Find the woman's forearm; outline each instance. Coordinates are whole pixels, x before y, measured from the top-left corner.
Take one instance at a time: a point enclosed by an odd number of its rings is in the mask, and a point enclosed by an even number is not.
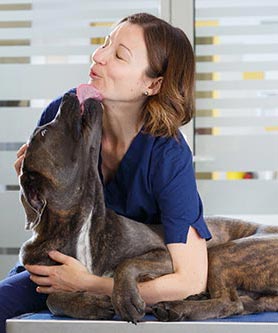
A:
[[[83,285],[83,290],[89,291],[99,295],[107,295],[111,297],[113,289],[114,283],[114,282],[113,278],[93,275],[89,274],[91,275],[87,275],[87,277]]]
[[[177,273],[168,274],[149,281],[143,282],[138,284],[140,294],[144,300],[148,305],[152,305],[161,301],[167,301],[180,300],[185,298],[191,295],[199,293],[205,290],[206,286],[199,284],[198,287],[195,283],[191,284],[187,281],[182,276]]]
[[[206,241],[200,238],[195,229],[190,228],[188,236],[188,240],[186,244],[169,244],[168,247],[173,263],[174,273],[165,275],[149,281],[138,283],[139,292],[146,304],[151,305],[161,301],[179,300],[188,297],[186,296],[197,294],[206,290],[207,283],[208,263]],[[90,275],[91,279],[88,284],[86,289],[97,293],[111,296],[114,283],[112,278]]]
[[[143,298],[147,305],[151,305],[161,301],[165,301],[176,300],[185,298],[190,295],[198,293],[204,291],[206,287],[204,283],[186,283],[184,277],[176,273],[168,274],[149,281],[143,282],[138,283],[139,292],[142,298]],[[87,282],[86,290],[91,291],[97,294],[101,295],[105,295],[112,296],[113,287],[114,283],[113,278],[107,277],[99,277],[91,274],[91,278]]]

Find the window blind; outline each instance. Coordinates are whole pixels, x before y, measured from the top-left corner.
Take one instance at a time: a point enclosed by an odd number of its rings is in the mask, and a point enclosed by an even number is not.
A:
[[[274,215],[278,214],[277,198],[278,194],[278,9],[277,0],[260,1],[256,0],[235,1],[221,0],[195,0],[195,37],[197,68],[197,112],[195,122],[195,137],[196,169],[199,187],[207,214],[225,214]]]

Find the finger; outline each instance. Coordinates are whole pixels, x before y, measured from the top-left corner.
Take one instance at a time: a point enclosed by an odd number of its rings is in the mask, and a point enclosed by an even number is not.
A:
[[[49,277],[45,277],[34,275],[30,275],[30,279],[36,284],[40,286],[45,286],[50,287],[51,285]]]
[[[19,157],[14,164],[14,165],[15,170],[18,176],[20,173],[22,162],[25,156],[26,155],[23,155]]]
[[[48,254],[51,259],[59,263],[63,264],[67,264],[72,258],[72,257],[66,255],[58,251],[50,251]]]
[[[51,274],[52,268],[51,266],[33,265],[25,265],[26,270],[32,274],[36,275],[45,276],[49,276]]]
[[[23,155],[27,149],[28,146],[26,142],[25,144],[22,145],[17,152],[16,157],[17,155],[17,158]]]
[[[55,292],[54,288],[53,288],[49,286],[48,287],[44,286],[38,286],[36,289],[37,292],[40,293],[46,294],[50,294],[54,292]]]

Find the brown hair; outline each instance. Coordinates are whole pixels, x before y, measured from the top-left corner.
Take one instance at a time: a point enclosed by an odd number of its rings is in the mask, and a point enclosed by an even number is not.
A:
[[[120,21],[120,23],[127,22],[141,26],[143,28],[149,63],[149,67],[146,72],[149,77],[154,78],[162,76],[163,80],[160,91],[157,95],[149,96],[146,101],[145,110],[143,117],[145,132],[157,136],[176,137],[177,133],[179,127],[187,123],[192,119],[195,109],[194,97],[195,79],[195,66],[194,53],[191,45],[186,35],[181,29],[173,27],[165,21],[147,13],[140,13],[128,16]]]

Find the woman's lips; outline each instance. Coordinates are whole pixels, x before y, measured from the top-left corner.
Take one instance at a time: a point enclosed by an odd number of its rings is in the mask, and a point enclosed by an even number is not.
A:
[[[89,76],[92,78],[101,78],[101,76],[93,70],[91,70]]]

